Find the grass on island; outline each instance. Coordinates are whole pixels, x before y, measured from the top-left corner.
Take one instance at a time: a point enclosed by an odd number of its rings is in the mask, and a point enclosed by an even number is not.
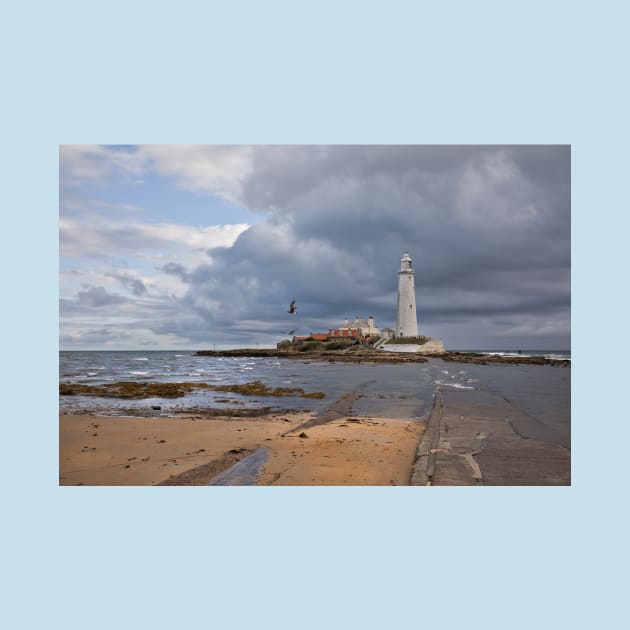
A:
[[[109,397],[126,399],[161,398],[176,398],[184,396],[196,389],[209,389],[214,391],[229,392],[250,396],[261,396],[284,397],[288,396],[318,399],[324,398],[326,394],[322,392],[306,392],[301,388],[291,388],[281,387],[271,388],[262,382],[258,381],[237,385],[212,385],[200,382],[159,383],[135,382],[126,381],[114,383],[95,385],[68,383],[59,384],[59,395],[79,395]]]
[[[277,343],[277,350],[282,351],[296,353],[321,352],[334,351],[340,350],[345,351],[359,347],[372,346],[380,337],[374,336],[360,342],[355,339],[341,339],[334,341],[320,341],[309,337],[295,342],[287,340]]]

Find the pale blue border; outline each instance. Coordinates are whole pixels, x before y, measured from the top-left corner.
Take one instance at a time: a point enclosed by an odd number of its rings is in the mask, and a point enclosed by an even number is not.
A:
[[[9,628],[172,628],[176,627],[371,628],[398,627],[547,628],[618,625],[627,546],[625,467],[628,438],[627,412],[613,402],[628,380],[615,353],[625,339],[628,309],[618,300],[628,282],[615,277],[628,233],[616,227],[615,212],[627,206],[627,16],[622,3],[508,2],[179,2],[100,2],[36,2],[3,8],[3,150],[4,358],[4,537],[5,610]],[[150,142],[573,143],[573,488],[487,489],[98,489],[57,487],[57,144]]]

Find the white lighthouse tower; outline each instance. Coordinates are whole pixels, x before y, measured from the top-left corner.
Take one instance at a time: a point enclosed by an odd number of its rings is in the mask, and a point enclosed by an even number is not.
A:
[[[412,268],[412,260],[408,253],[405,253],[401,259],[401,266],[398,276],[398,294],[396,328],[396,337],[418,337],[418,330],[416,307],[414,276],[414,272]]]

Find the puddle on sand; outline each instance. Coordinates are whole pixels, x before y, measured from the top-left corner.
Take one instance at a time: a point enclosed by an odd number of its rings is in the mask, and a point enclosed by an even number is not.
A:
[[[213,486],[248,486],[255,485],[257,478],[267,461],[269,453],[267,448],[260,447],[249,456],[241,460],[223,472],[211,479],[208,485]]]

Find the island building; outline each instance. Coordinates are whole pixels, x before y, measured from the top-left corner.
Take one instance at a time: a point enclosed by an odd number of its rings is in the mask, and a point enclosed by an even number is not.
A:
[[[365,337],[376,336],[380,334],[378,329],[375,325],[373,316],[370,315],[366,321],[357,317],[351,322],[346,319],[343,326],[337,329],[329,329],[329,335],[333,337],[341,337],[348,336],[351,331],[359,331],[362,336]]]
[[[312,333],[307,336],[294,336],[291,342],[300,344],[307,340],[322,341],[338,341],[342,339],[353,340],[363,342],[372,337],[377,337],[381,334],[374,322],[374,318],[370,315],[367,320],[357,317],[351,322],[346,319],[343,326],[336,329],[330,328],[327,333]]]
[[[398,292],[396,326],[396,337],[418,337],[418,331],[415,292],[414,270],[412,268],[412,260],[408,253],[405,253],[401,259],[400,271],[398,273]]]

